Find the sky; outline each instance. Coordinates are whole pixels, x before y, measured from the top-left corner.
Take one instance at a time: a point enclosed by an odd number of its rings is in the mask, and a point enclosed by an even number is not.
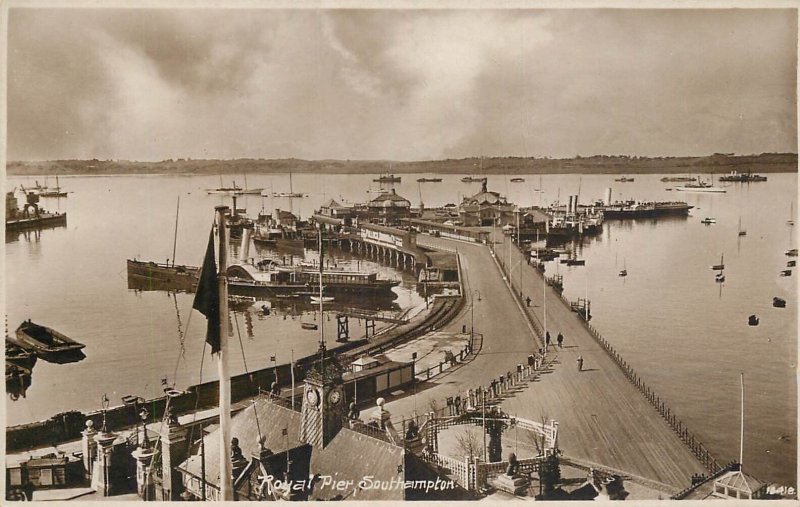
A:
[[[7,160],[88,159],[158,160],[184,158],[261,158],[422,160],[478,156],[567,157],[596,155],[685,156],[727,153],[797,152],[796,100],[797,16],[796,10],[386,10],[10,8],[8,17]]]

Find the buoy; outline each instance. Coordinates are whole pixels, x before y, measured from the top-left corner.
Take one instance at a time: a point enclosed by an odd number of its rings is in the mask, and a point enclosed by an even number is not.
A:
[[[757,316],[755,315],[750,315],[748,319],[748,324],[751,326],[756,326],[759,324],[759,320]]]

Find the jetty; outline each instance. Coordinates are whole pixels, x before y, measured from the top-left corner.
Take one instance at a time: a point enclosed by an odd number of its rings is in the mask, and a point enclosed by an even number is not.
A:
[[[492,246],[432,237],[419,237],[416,244],[458,251],[464,270],[465,305],[460,315],[441,331],[455,331],[464,325],[482,337],[480,350],[468,366],[418,386],[416,395],[400,397],[386,404],[396,417],[410,417],[414,411],[426,412],[432,404],[476,386],[485,386],[500,374],[515,370],[528,354],[543,347],[543,293],[547,300],[547,329],[553,337],[560,331],[567,337],[566,347],[557,350],[552,343],[546,357],[549,368],[538,380],[501,401],[500,407],[507,413],[532,420],[553,419],[559,422],[559,447],[566,457],[615,469],[658,485],[667,496],[678,493],[692,483],[693,476],[721,468],[692,433],[666,409],[656,409],[650,399],[655,396],[648,387],[646,396],[630,379],[619,362],[553,288],[544,288],[542,275],[524,259],[523,254],[499,231],[495,232]],[[576,366],[578,355],[585,359],[585,371],[579,372]],[[528,307],[524,301],[526,294],[533,298],[534,304]],[[682,429],[682,435],[673,427],[673,423]]]

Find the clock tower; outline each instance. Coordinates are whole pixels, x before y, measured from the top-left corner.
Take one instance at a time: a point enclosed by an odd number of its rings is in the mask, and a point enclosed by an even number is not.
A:
[[[313,446],[319,446],[323,448],[333,439],[341,428],[344,414],[344,396],[342,386],[342,373],[343,369],[334,356],[326,356],[323,351],[319,358],[312,365],[305,378],[301,414],[300,439]]]

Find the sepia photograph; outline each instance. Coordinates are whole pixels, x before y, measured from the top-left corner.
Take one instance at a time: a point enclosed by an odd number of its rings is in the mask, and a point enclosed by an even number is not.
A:
[[[490,501],[797,500],[798,215],[798,9],[790,4],[705,6],[502,3],[397,3],[150,1],[133,4],[11,0],[0,7],[4,61],[4,148],[5,235],[0,303],[5,313],[4,501]]]

